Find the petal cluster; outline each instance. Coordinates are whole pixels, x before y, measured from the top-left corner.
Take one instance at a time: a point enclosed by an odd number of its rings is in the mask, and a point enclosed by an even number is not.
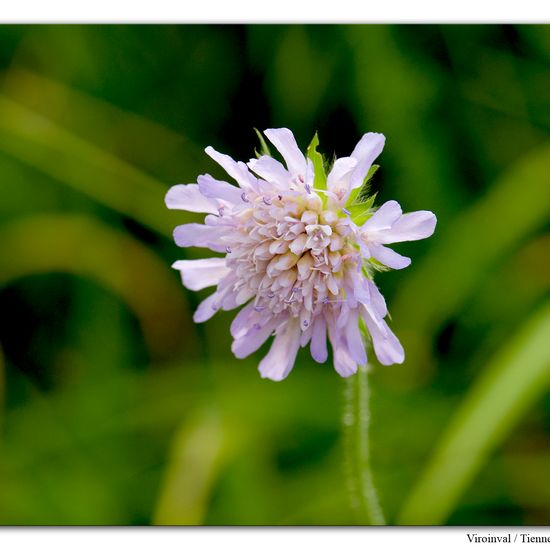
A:
[[[312,160],[301,152],[290,129],[267,129],[264,134],[284,158],[284,164],[267,154],[245,164],[207,147],[205,152],[222,167],[237,185],[205,175],[199,176],[196,184],[176,185],[166,194],[166,206],[206,214],[203,224],[193,223],[178,226],[174,232],[175,243],[182,247],[204,247],[222,255],[208,259],[176,261],[173,266],[180,271],[184,286],[192,290],[215,287],[215,291],[200,304],[194,315],[195,322],[204,322],[220,310],[230,310],[243,306],[231,323],[232,350],[236,357],[244,358],[257,350],[274,334],[270,350],[258,365],[262,377],[283,380],[293,367],[299,348],[309,345],[312,357],[321,364],[328,359],[328,341],[331,345],[334,367],[341,376],[349,376],[367,361],[365,341],[370,336],[376,357],[383,364],[401,363],[404,359],[403,348],[384,320],[387,315],[386,302],[373,281],[373,272],[382,266],[397,269],[407,267],[411,261],[385,246],[392,243],[422,239],[432,235],[437,220],[432,212],[424,211],[403,214],[397,201],[388,201],[375,211],[368,209],[358,217],[349,210],[373,163],[384,147],[385,137],[377,133],[366,133],[349,156],[335,160],[328,175],[321,178]]]

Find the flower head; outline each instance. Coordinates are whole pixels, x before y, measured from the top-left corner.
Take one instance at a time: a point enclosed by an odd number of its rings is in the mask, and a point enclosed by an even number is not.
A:
[[[299,348],[309,344],[312,357],[321,364],[328,359],[327,336],[332,348],[334,367],[341,376],[349,376],[367,361],[365,338],[370,336],[377,359],[384,365],[404,362],[403,348],[384,320],[387,314],[386,302],[373,281],[374,271],[385,267],[399,269],[409,266],[410,260],[385,246],[392,243],[427,238],[434,232],[436,216],[427,210],[404,214],[396,201],[388,201],[376,210],[372,209],[373,197],[366,197],[364,183],[375,169],[373,162],[383,149],[385,141],[383,134],[366,133],[348,157],[336,159],[327,177],[314,139],[306,157],[299,149],[291,131],[282,128],[265,130],[265,135],[281,154],[286,166],[267,154],[244,164],[207,146],[206,153],[222,166],[238,185],[216,180],[209,175],[199,175],[197,184],[176,185],[167,192],[166,201],[168,207],[207,214],[203,224],[191,223],[179,226],[174,231],[175,243],[182,247],[204,247],[223,255],[208,259],[176,261],[172,266],[180,271],[184,286],[194,291],[216,285],[216,290],[200,304],[194,315],[195,322],[205,322],[219,310],[231,310],[244,305],[231,323],[232,350],[236,357],[243,358],[257,350],[271,335],[275,336],[270,349],[258,366],[262,377],[281,381],[292,370]]]

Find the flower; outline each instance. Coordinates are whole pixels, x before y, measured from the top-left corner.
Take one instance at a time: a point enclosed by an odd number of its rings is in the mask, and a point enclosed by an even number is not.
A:
[[[181,247],[205,247],[224,256],[205,259],[176,261],[172,266],[181,272],[182,284],[193,291],[216,285],[216,290],[198,306],[193,319],[199,323],[208,320],[219,310],[231,310],[244,305],[231,323],[232,350],[237,358],[243,358],[258,350],[271,335],[275,336],[270,349],[259,365],[260,376],[278,381],[285,378],[293,367],[299,348],[309,344],[312,357],[321,364],[328,359],[327,336],[332,348],[335,370],[344,378],[356,372],[357,366],[367,363],[365,340],[369,335],[379,362],[385,365],[404,362],[404,350],[384,319],[388,313],[384,298],[373,281],[374,271],[385,268],[402,269],[411,261],[385,246],[392,243],[422,239],[430,236],[435,229],[436,216],[427,210],[404,214],[396,201],[388,201],[376,210],[372,209],[373,197],[366,198],[364,182],[376,168],[372,164],[384,147],[385,137],[378,133],[368,133],[363,136],[349,157],[337,158],[327,177],[314,140],[306,157],[299,149],[291,131],[281,128],[265,130],[265,135],[283,157],[286,167],[267,153],[244,164],[207,146],[206,153],[219,164],[239,186],[217,180],[207,174],[199,176],[196,184],[174,185],[165,196],[168,208],[206,213],[204,224],[190,223],[175,227],[174,240]]]

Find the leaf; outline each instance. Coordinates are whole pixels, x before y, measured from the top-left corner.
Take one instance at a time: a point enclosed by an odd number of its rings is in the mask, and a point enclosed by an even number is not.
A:
[[[353,190],[350,194],[348,200],[348,204],[350,205],[366,203],[370,201],[370,205],[369,208],[372,207],[373,201],[371,196],[369,196],[371,185],[370,185],[373,177],[376,173],[380,167],[379,165],[372,165],[367,173],[361,186]]]
[[[349,206],[347,208],[351,213],[351,218],[357,225],[361,225],[371,217],[373,213],[373,206],[376,199],[377,193],[376,193],[371,196],[364,202],[360,203],[356,203]]]
[[[211,491],[222,467],[230,456],[233,445],[218,413],[212,410],[205,409],[184,423],[174,438],[171,454],[155,512],[154,523],[158,525],[198,525],[203,523]]]
[[[314,185],[316,189],[325,190],[327,187],[327,178],[324,166],[324,160],[322,155],[316,150],[319,144],[318,133],[316,132],[307,149],[307,157],[313,162],[314,170]]]
[[[254,130],[260,142],[261,148],[259,152],[255,150],[256,157],[259,158],[266,155],[271,157],[271,152],[263,136],[259,130],[255,128],[254,129]]]
[[[547,342],[550,331],[550,301],[527,322],[513,339],[493,359],[472,387],[444,433],[427,466],[405,504],[399,518],[399,523],[407,525],[434,525],[444,523],[455,508],[459,500],[495,448],[502,443],[525,413],[547,390],[550,382],[550,347]]]
[[[48,119],[4,96],[0,96],[0,150],[26,164],[43,172],[74,189],[87,195],[98,202],[134,219],[163,236],[170,236],[174,225],[173,217],[166,209],[163,201],[168,186],[104,150],[60,127]],[[178,212],[178,219],[182,222],[182,214]]]
[[[0,225],[0,257],[10,259],[0,263],[0,287],[16,279],[33,274],[59,272],[75,274],[96,282],[120,297],[136,315],[149,348],[155,356],[161,357],[174,351],[174,344],[181,341],[180,334],[193,330],[189,324],[185,295],[170,270],[154,252],[131,236],[110,227],[101,221],[81,215],[35,215]]]
[[[435,235],[430,239],[431,251],[418,262],[399,287],[392,302],[392,312],[410,341],[402,343],[409,349],[408,372],[413,378],[417,377],[417,370],[429,362],[429,346],[441,324],[460,310],[467,299],[477,290],[481,276],[485,277],[497,266],[500,259],[510,256],[527,237],[535,233],[547,223],[550,212],[550,187],[547,182],[550,171],[550,141],[524,156],[506,170],[479,200],[454,218],[438,225]],[[413,355],[415,349],[419,349],[418,356]],[[522,189],[518,193],[518,182]]]

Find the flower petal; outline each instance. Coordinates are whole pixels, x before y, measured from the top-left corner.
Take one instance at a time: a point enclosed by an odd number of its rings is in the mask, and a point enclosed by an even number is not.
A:
[[[381,232],[378,239],[379,242],[385,244],[399,242],[420,240],[431,236],[434,232],[437,221],[436,217],[431,211],[417,211],[402,215],[392,226],[389,230]]]
[[[343,157],[336,160],[327,178],[327,190],[334,195],[334,200],[341,205],[345,204],[348,198],[350,190],[350,179],[352,174],[357,166],[357,159],[350,157]]]
[[[361,139],[353,151],[351,157],[357,159],[357,165],[350,179],[350,188],[354,189],[362,185],[363,181],[367,174],[373,162],[383,150],[385,142],[385,135],[378,133],[366,133]]]
[[[328,355],[327,342],[327,328],[325,319],[323,315],[318,315],[313,323],[310,349],[313,359],[319,363],[324,363],[327,359]]]
[[[241,162],[237,162],[228,155],[217,152],[217,151],[210,146],[205,149],[205,152],[223,168],[242,188],[247,189],[254,188],[256,185],[256,178],[249,172],[245,163]]]
[[[198,176],[198,186],[202,195],[211,199],[222,199],[230,203],[235,204],[240,203],[241,201],[242,190],[240,188],[223,181],[216,180],[209,174]]]
[[[384,365],[399,364],[403,363],[404,359],[404,350],[401,344],[395,335],[391,330],[385,321],[381,320],[375,321],[371,315],[367,308],[363,308],[362,315],[371,336],[375,353],[380,363]]]
[[[367,280],[367,285],[369,290],[370,296],[370,302],[372,305],[376,314],[382,319],[387,315],[387,306],[385,300],[383,296],[374,282],[370,280]]]
[[[168,191],[165,197],[165,204],[170,209],[174,209],[185,210],[190,212],[211,213],[213,214],[218,213],[218,204],[216,201],[206,197],[201,193],[197,184],[179,184],[171,187]]]
[[[298,320],[292,317],[278,330],[272,345],[268,353],[260,363],[259,370],[262,378],[268,378],[275,381],[280,381],[286,377],[293,367],[300,344],[300,337],[301,333]]]
[[[172,267],[180,271],[183,284],[186,288],[196,291],[211,286],[217,285],[231,270],[226,266],[225,258],[211,258],[207,259],[187,260],[180,260],[175,262]]]
[[[268,322],[263,325],[259,324],[255,324],[248,328],[247,332],[233,342],[231,347],[232,351],[237,358],[241,359],[246,357],[258,350],[263,344],[272,334],[277,324],[276,318],[271,318]]]
[[[206,321],[210,319],[219,309],[219,303],[218,305],[219,296],[218,292],[215,292],[201,302],[198,307],[193,316],[193,320],[197,323],[201,323]]]
[[[181,247],[205,247],[217,252],[226,252],[226,246],[219,239],[225,234],[227,228],[223,227],[194,223],[180,225],[176,227],[173,234],[176,244]]]
[[[358,309],[354,308],[351,312],[345,333],[349,354],[355,362],[361,365],[367,365],[367,357],[365,347],[358,323]]]
[[[379,244],[371,243],[369,247],[371,253],[374,258],[384,265],[393,269],[402,269],[408,267],[411,263],[411,259],[407,257],[403,256],[388,248]]]
[[[389,229],[391,229],[394,224],[402,215],[402,210],[399,204],[395,200],[390,200],[383,204],[361,227],[361,232],[374,232]]]
[[[257,159],[251,159],[248,164],[248,165],[252,171],[265,180],[284,190],[284,189],[288,189],[291,178],[290,174],[280,162],[269,156],[265,155]]]
[[[250,328],[255,322],[254,317],[258,315],[254,308],[254,302],[251,302],[240,310],[235,317],[232,322],[230,328],[230,332],[233,338],[237,339],[245,335]]]
[[[289,171],[293,177],[299,175],[305,177],[307,166],[306,160],[299,148],[292,132],[286,128],[280,128],[278,129],[266,129],[264,133],[282,155]]]
[[[327,324],[329,337],[333,351],[333,362],[335,370],[343,377],[349,377],[357,371],[357,364],[354,360],[349,352],[348,346],[345,335],[345,332],[338,329],[333,319],[328,319]]]

